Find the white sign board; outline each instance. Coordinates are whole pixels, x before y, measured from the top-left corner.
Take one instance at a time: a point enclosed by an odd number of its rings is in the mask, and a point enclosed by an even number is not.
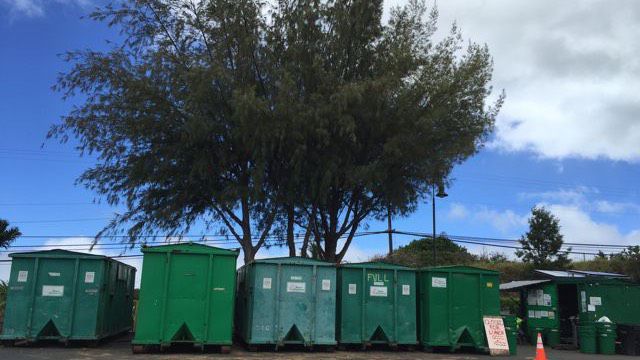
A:
[[[95,278],[95,272],[86,272],[84,282],[87,283],[93,283]]]
[[[330,291],[331,287],[331,280],[327,279],[323,279],[322,282],[322,290],[325,291]]]
[[[271,289],[272,287],[272,278],[266,277],[262,279],[264,280],[263,281],[262,288],[265,289]]]
[[[446,288],[447,286],[447,278],[435,277],[433,277],[432,280],[432,287],[437,288]]]
[[[601,297],[590,297],[590,301],[589,301],[591,305],[597,306],[601,306],[602,305],[602,301]]]
[[[62,297],[64,294],[64,286],[58,286],[44,285],[42,289],[42,296],[53,297]]]
[[[287,292],[300,293],[305,293],[306,291],[306,283],[304,282],[287,282]]]
[[[371,286],[370,289],[370,296],[373,297],[387,297],[387,287],[383,286]]]
[[[509,355],[509,346],[507,337],[502,317],[485,316],[483,319],[485,331],[490,351],[491,356],[500,355]]]
[[[406,296],[410,295],[410,285],[402,285],[402,295]]]
[[[28,276],[28,271],[19,271],[18,275],[17,282],[27,282]]]
[[[357,292],[357,287],[355,283],[351,283],[353,284],[348,284],[348,294],[351,295],[355,295]]]

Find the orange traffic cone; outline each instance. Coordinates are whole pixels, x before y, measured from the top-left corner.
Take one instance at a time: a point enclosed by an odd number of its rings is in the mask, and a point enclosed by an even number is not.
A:
[[[537,342],[536,355],[535,360],[547,360],[547,359],[544,348],[542,338],[540,333],[539,332],[537,338]]]

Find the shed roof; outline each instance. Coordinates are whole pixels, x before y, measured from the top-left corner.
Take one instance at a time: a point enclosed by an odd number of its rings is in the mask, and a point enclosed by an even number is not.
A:
[[[502,291],[506,291],[517,290],[531,286],[537,285],[543,283],[549,282],[552,280],[528,280],[524,281],[514,281],[500,285],[500,290]]]

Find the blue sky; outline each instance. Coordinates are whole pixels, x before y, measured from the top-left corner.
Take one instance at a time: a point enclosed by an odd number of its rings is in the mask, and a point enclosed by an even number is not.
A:
[[[637,3],[622,0],[614,10],[603,1],[538,2],[521,6],[508,1],[452,0],[439,4],[442,25],[456,20],[467,37],[489,45],[495,60],[495,89],[506,89],[506,104],[497,122],[495,133],[479,154],[455,169],[449,197],[437,201],[437,232],[480,237],[516,238],[526,230],[527,215],[533,205],[544,204],[559,217],[566,241],[596,244],[640,244],[640,113],[639,46],[636,41],[640,28],[634,21],[640,13]],[[0,216],[19,226],[24,235],[41,237],[20,239],[13,245],[87,243],[89,239],[64,237],[95,235],[119,209],[96,203],[92,192],[74,184],[76,177],[92,162],[90,158],[79,158],[71,144],[62,145],[45,139],[47,129],[73,106],[51,90],[57,75],[67,67],[58,56],[66,50],[107,48],[105,40],[117,40],[117,34],[102,24],[80,19],[96,4],[88,0],[0,0],[0,206]],[[351,261],[361,260],[386,251],[386,235],[356,239],[347,257]],[[424,203],[411,217],[393,220],[395,229],[431,232],[431,204]],[[9,265],[0,262],[0,279],[7,279]],[[386,223],[369,222],[369,230],[383,230]],[[281,255],[284,249],[269,249],[260,256]],[[411,237],[395,237],[395,246],[407,243]],[[98,251],[111,255],[123,252],[123,248]],[[473,252],[500,250],[473,246]],[[130,263],[139,266],[139,259],[130,259]]]

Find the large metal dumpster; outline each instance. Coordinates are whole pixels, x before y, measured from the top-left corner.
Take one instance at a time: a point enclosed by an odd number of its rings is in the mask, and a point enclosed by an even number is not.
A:
[[[391,346],[417,344],[416,305],[416,277],[415,270],[402,266],[377,262],[369,263],[346,264],[338,266],[337,279],[337,339],[340,344],[361,344],[365,347],[374,344],[387,344]]]
[[[96,341],[129,330],[132,323],[132,303],[136,268],[103,256],[60,250],[49,250],[33,252],[10,254],[12,262],[3,331],[0,337],[4,343],[10,345],[16,342],[34,342],[40,340],[57,340],[63,342],[79,340]]]
[[[419,342],[427,349],[445,347],[452,351],[462,348],[469,348],[479,351],[488,351],[483,321],[484,316],[500,316],[499,281],[499,272],[464,266],[445,266],[418,270],[418,319]]]
[[[277,349],[286,345],[302,345],[308,347],[316,345],[327,346],[335,346],[336,269],[334,264],[300,257],[286,257],[256,260],[238,270],[238,291],[236,311],[236,327],[239,337],[251,348],[261,345],[272,345]]]
[[[152,346],[163,348],[180,343],[192,344],[203,348],[207,346],[219,346],[220,352],[228,352],[232,343],[232,327],[235,289],[235,271],[238,252],[194,243],[177,244],[143,248],[144,259],[135,333],[132,343],[134,352],[145,352]]]

